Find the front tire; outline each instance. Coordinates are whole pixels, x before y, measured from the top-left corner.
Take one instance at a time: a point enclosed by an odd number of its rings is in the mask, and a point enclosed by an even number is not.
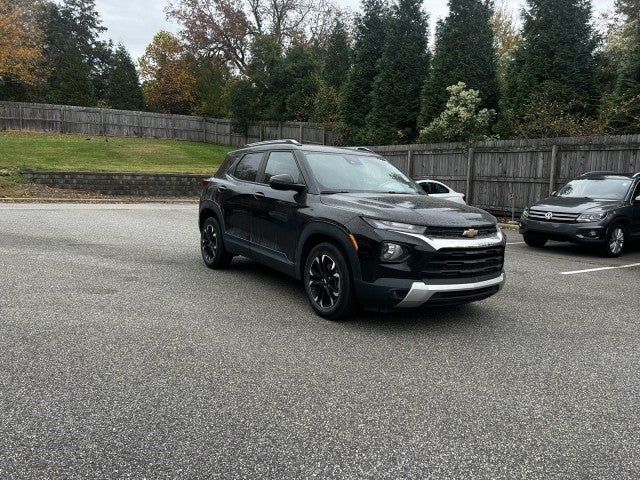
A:
[[[341,320],[349,316],[355,309],[356,303],[351,272],[341,251],[334,245],[330,243],[322,243],[313,248],[307,258],[304,269],[304,278],[305,290],[311,306],[318,315],[331,320]]]
[[[208,268],[215,269],[220,269],[228,267],[233,257],[225,248],[221,229],[217,219],[213,217],[209,217],[204,222],[201,233],[201,250],[203,261]]]
[[[606,238],[606,242],[602,250],[603,256],[611,258],[620,256],[623,252],[626,245],[626,230],[623,224],[617,223],[612,226]]]
[[[548,241],[548,238],[542,235],[537,234],[525,233],[523,236],[524,241],[528,246],[536,248],[541,248],[545,246]]]

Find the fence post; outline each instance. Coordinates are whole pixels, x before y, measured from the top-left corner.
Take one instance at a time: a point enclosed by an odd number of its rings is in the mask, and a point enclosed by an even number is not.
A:
[[[407,153],[407,166],[406,170],[408,178],[413,178],[413,164],[412,166],[413,160],[413,150],[409,146]]]
[[[279,139],[282,140],[283,138],[283,127],[282,122],[279,122]]]
[[[141,121],[141,115],[139,112],[136,116],[137,129],[137,133],[138,137],[142,137]]]
[[[322,139],[323,145],[326,145],[326,128],[323,124],[322,129]]]
[[[303,143],[303,125],[301,122],[299,125],[299,142],[302,143]]]
[[[218,122],[216,121],[214,121],[214,142],[215,144],[219,144],[218,135]]]
[[[103,136],[106,136],[106,132],[104,116],[104,108],[102,108],[100,109],[101,117],[101,131]]]
[[[473,200],[473,192],[475,169],[474,148],[471,146],[469,146],[468,155],[467,175],[466,186],[466,198],[468,204],[472,204]]]
[[[203,141],[205,143],[207,143],[207,119],[203,117],[202,119],[203,123],[203,136],[204,134]]]
[[[19,107],[19,117],[20,127],[20,131],[22,131],[24,130],[23,119],[24,115],[23,114],[23,107],[21,104]]]
[[[553,144],[551,152],[551,160],[549,182],[549,195],[556,189],[555,187],[557,182],[558,166],[558,154],[559,150],[558,145]]]
[[[259,122],[259,138],[261,142],[264,141],[264,126],[263,122]]]
[[[171,138],[175,140],[176,138],[175,123],[175,119],[174,115],[171,115]]]
[[[65,109],[61,105],[60,110],[60,119],[61,117],[60,124],[60,132],[61,134],[65,133],[64,125],[65,119],[65,114],[64,116]]]

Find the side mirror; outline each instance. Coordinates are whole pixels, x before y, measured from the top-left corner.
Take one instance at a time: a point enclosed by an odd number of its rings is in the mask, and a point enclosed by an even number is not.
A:
[[[551,194],[552,197],[556,196],[557,191],[553,191]]]
[[[640,195],[638,196],[634,199],[634,203],[639,204],[640,204]]]
[[[269,181],[269,186],[275,190],[286,191],[294,191],[301,192],[306,188],[304,184],[296,184],[293,178],[290,174],[281,174],[272,176]]]

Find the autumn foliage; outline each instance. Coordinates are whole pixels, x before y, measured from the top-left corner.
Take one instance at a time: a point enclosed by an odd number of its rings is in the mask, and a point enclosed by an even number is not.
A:
[[[40,79],[39,75],[43,58],[43,33],[28,7],[29,3],[9,0],[0,0],[0,81],[9,79],[29,84],[36,84]]]

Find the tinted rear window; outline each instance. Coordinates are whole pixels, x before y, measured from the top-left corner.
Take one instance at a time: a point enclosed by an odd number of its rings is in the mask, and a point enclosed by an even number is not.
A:
[[[237,179],[245,181],[255,182],[262,158],[262,153],[249,153],[243,157],[235,168],[234,175]]]

